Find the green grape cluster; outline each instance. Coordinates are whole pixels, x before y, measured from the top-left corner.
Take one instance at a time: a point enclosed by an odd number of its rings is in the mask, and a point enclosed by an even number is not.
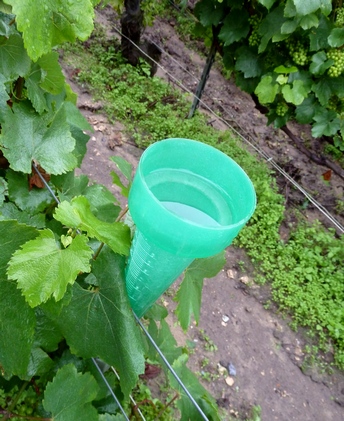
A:
[[[336,11],[335,25],[338,27],[344,27],[344,7],[340,7],[342,8],[338,8]]]
[[[327,57],[328,59],[332,59],[334,63],[333,64],[328,70],[328,75],[331,77],[337,77],[339,76],[343,73],[344,69],[344,51],[342,51],[338,49],[332,49],[327,52]]]
[[[14,386],[11,390],[7,391],[0,389],[0,408],[5,411],[8,411],[10,416],[11,420],[16,421],[20,421],[23,419],[22,417],[34,415],[39,400],[38,396],[32,387],[20,391],[19,400],[17,397],[19,391],[17,386]],[[14,408],[12,408],[15,400],[17,400],[15,404]]]
[[[344,112],[344,101],[336,95],[333,95],[329,100],[327,106],[327,108],[334,111],[340,115]]]
[[[288,40],[286,43],[289,53],[291,57],[295,64],[302,66],[304,66],[308,63],[309,59],[305,45],[301,42],[300,41]]]
[[[281,117],[282,117],[287,113],[289,108],[287,104],[285,102],[281,102],[277,104],[276,110],[276,114]]]
[[[261,37],[258,32],[258,28],[260,23],[260,19],[258,15],[254,15],[249,18],[249,22],[252,28],[251,34],[249,37],[248,41],[250,46],[257,46],[260,44],[261,38]]]

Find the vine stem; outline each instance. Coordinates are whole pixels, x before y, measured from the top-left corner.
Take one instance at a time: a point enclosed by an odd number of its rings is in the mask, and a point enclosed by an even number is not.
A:
[[[115,221],[115,222],[119,222],[124,216],[128,211],[128,205],[126,205],[121,211]],[[93,260],[96,260],[99,255],[101,251],[104,246],[104,242],[102,242],[97,250],[94,254],[93,256]]]
[[[177,394],[166,404],[164,406],[160,411],[156,417],[154,421],[158,421],[163,413],[164,413],[169,406],[171,406],[172,403],[178,398],[179,398],[179,393],[175,393]]]

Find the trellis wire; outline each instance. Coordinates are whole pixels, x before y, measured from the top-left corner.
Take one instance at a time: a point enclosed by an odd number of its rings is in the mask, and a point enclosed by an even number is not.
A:
[[[133,313],[134,317],[148,339],[156,350],[171,373],[182,388],[203,419],[206,421],[209,421],[204,413],[190,393],[179,377],[170,364],[154,340],[145,328],[138,317]],[[130,421],[127,416],[123,408],[104,375],[95,358],[91,358],[93,362],[100,374],[103,380],[114,399],[124,416],[126,420]],[[59,205],[60,201],[51,188],[35,164],[33,162],[32,166],[35,171],[56,202],[57,202]],[[137,412],[141,414],[141,410]],[[141,417],[144,420],[143,414]],[[117,376],[119,375],[115,372]]]
[[[185,91],[198,99],[200,104],[205,108],[219,121],[220,121],[233,131],[239,138],[247,144],[268,163],[270,164],[285,178],[305,196],[336,228],[344,234],[344,226],[322,205],[315,199],[298,183],[284,170],[264,151],[259,147],[253,137],[233,119],[242,132],[240,132],[221,117],[218,116],[201,98],[197,98],[195,94],[189,89],[172,74],[170,73],[161,65],[151,57],[134,42],[126,36],[114,24],[113,28],[118,34],[128,40],[144,55],[152,62],[158,66],[162,70],[181,88]],[[172,58],[164,49],[159,46],[160,50],[164,52],[168,56]],[[173,58],[174,61],[179,64],[178,61]],[[179,66],[184,69],[182,65]]]

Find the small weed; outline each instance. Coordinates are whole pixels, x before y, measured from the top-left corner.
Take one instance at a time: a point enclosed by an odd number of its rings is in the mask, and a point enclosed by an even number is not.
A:
[[[214,342],[206,335],[203,329],[200,329],[200,336],[201,340],[205,342],[204,347],[205,350],[211,352],[215,352],[219,349],[218,348]]]

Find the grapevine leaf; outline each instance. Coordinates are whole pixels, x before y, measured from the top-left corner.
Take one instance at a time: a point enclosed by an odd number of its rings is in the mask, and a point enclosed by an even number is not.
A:
[[[88,122],[87,120],[76,106],[76,105],[69,101],[65,101],[63,105],[64,109],[66,113],[67,121],[70,125],[74,126],[79,129],[84,130],[92,130],[92,128]]]
[[[58,61],[58,57],[59,57],[57,52],[51,52],[41,57],[36,63],[41,67],[43,76],[40,83],[40,87],[49,93],[57,95],[63,91],[65,86],[65,78],[62,72],[61,66]]]
[[[260,103],[262,104],[266,104],[271,103],[274,101],[277,94],[279,90],[279,86],[277,83],[273,83],[273,78],[270,76],[263,76],[261,80],[257,86],[255,90],[255,93],[258,97]]]
[[[172,364],[183,352],[182,347],[177,347],[177,343],[174,337],[171,332],[168,324],[165,320],[161,320],[159,329],[154,320],[150,320],[149,324],[148,331],[170,364]],[[150,342],[149,347],[149,352],[148,356],[154,361],[159,361],[159,357],[157,351]]]
[[[340,121],[337,117],[337,112],[330,110],[322,110],[322,112],[315,115],[313,119],[317,122],[313,124],[312,131],[312,135],[317,138],[324,135],[328,136],[332,136],[337,133],[340,128]]]
[[[130,246],[130,231],[128,227],[122,223],[116,222],[111,223],[102,221],[95,217],[91,210],[89,201],[86,197],[80,196],[73,199],[70,203],[66,201],[61,202],[56,210],[56,211],[53,217],[65,225],[71,227],[86,231],[90,237],[94,237],[108,245],[116,253],[128,255]]]
[[[121,208],[113,203],[117,202],[117,201],[111,192],[104,186],[100,184],[94,184],[89,186],[85,192],[85,197],[89,200],[91,208],[89,209],[94,213],[96,217],[102,221],[111,223],[115,221],[119,214]]]
[[[1,177],[0,178],[0,206],[2,205],[8,192],[8,185],[5,179]]]
[[[295,105],[300,105],[307,96],[307,92],[303,85],[303,83],[301,80],[297,80],[292,83],[292,87],[288,84],[282,87],[282,92],[283,96],[286,101]]]
[[[6,269],[8,262],[15,251],[22,245],[28,241],[34,239],[40,232],[33,227],[29,226],[13,221],[6,220],[4,221],[0,221],[0,247],[1,251],[0,256],[0,279],[6,279]]]
[[[9,38],[10,35],[17,32],[15,28],[15,25],[11,24],[11,23],[15,17],[16,16],[12,15],[10,9],[8,12],[4,12],[3,7],[7,7],[6,6],[2,4],[1,5],[2,1],[0,1],[0,36],[5,36],[3,37]]]
[[[129,194],[130,182],[127,187],[123,184],[119,176],[116,172],[112,171],[111,170],[110,174],[112,177],[112,182],[121,189],[121,193],[124,197],[128,197]]]
[[[262,58],[258,56],[255,50],[251,48],[245,46],[241,46],[236,52],[237,58],[235,65],[235,70],[243,72],[246,79],[247,78],[256,77],[261,76],[264,64]]]
[[[219,25],[220,21],[224,18],[225,7],[224,3],[216,2],[210,2],[207,0],[200,0],[196,5],[195,10],[195,14],[199,19],[202,25],[205,27],[214,25],[215,26]]]
[[[47,189],[43,189],[33,188],[29,190],[27,175],[15,171],[7,170],[8,192],[10,200],[14,202],[18,207],[19,209],[27,211],[32,214],[38,213],[44,210],[48,205],[52,203],[53,199],[51,195]]]
[[[30,0],[6,0],[6,3],[10,4],[15,15],[18,28],[23,34],[24,42],[27,51],[30,57],[35,61],[44,54],[51,52],[52,47],[67,41],[73,42],[78,38],[84,41],[89,36],[93,28],[93,20],[94,12],[92,2],[89,0],[72,1],[68,0],[61,0],[57,2],[53,2],[49,0],[43,0],[34,3]]]
[[[299,123],[303,124],[307,124],[311,123],[316,112],[318,112],[320,108],[322,108],[318,102],[313,95],[311,95],[303,101],[301,105],[297,106],[296,111],[296,118]]]
[[[49,355],[40,348],[37,347],[32,349],[31,353],[30,360],[27,371],[27,377],[31,379],[32,377],[37,375],[41,376],[47,373],[53,369],[55,365],[54,361],[49,357]]]
[[[31,349],[33,344],[35,323],[35,316],[34,311],[27,304],[19,291],[16,287],[15,283],[0,280],[0,300],[1,304],[0,309],[0,364],[8,375],[16,375],[22,378],[26,378],[27,370],[30,361]],[[7,252],[7,247],[2,247],[1,250]],[[0,235],[0,242],[4,236]],[[3,223],[0,223],[0,229],[1,227]],[[10,245],[14,245],[12,241]],[[2,255],[0,258],[2,260]]]
[[[63,339],[63,337],[55,322],[49,318],[45,314],[40,307],[35,308],[36,318],[36,326],[35,333],[34,342],[36,346],[41,348],[47,352],[51,352],[55,351],[58,347],[59,342]]]
[[[313,13],[314,14],[307,15],[302,17],[302,18],[300,21],[300,27],[305,30],[307,30],[314,27],[318,27],[319,23],[319,19],[317,15]]]
[[[221,28],[219,35],[219,39],[223,41],[225,46],[230,45],[239,40],[246,37],[248,34],[250,29],[249,20],[248,22],[249,16],[245,9],[236,10],[238,9],[233,9],[226,17]]]
[[[66,200],[70,200],[76,196],[83,195],[87,188],[89,182],[89,178],[85,175],[75,176],[74,171],[60,175],[56,176],[51,176],[51,181],[53,185],[57,188],[59,197],[61,201]]]
[[[82,289],[76,282],[73,286],[73,297],[69,305],[63,308],[58,318],[57,322],[73,353],[85,358],[94,357],[99,357],[105,362],[116,367],[121,373],[121,386],[123,393],[127,396],[136,383],[139,375],[144,372],[144,364],[143,347],[139,330],[133,317],[126,291],[124,281],[124,273],[125,259],[113,253],[106,245],[93,265],[92,273],[96,276],[99,286],[93,290]]]
[[[261,23],[258,29],[258,33],[262,36],[261,42],[259,46],[259,53],[264,52],[269,42],[272,38],[277,36],[281,34],[281,28],[285,21],[283,6],[279,6],[266,16]]]
[[[132,181],[132,165],[127,161],[123,158],[119,156],[114,156],[109,158],[115,163],[117,167],[127,180],[130,182]]]
[[[75,157],[77,161],[77,166],[80,167],[84,157],[87,151],[87,143],[89,139],[90,136],[86,134],[80,129],[74,126],[71,126],[70,129],[71,134],[75,141],[75,149],[73,150],[73,154]]]
[[[216,421],[220,421],[218,410],[215,400],[201,384],[195,374],[190,371],[186,366],[186,364],[188,357],[185,353],[174,362],[172,366],[190,393],[194,398],[205,414],[210,420]],[[203,420],[197,409],[183,391],[180,385],[176,381],[170,372],[169,377],[172,387],[179,391],[181,397],[176,404],[181,412],[181,421],[186,421],[190,420],[197,421]]]
[[[330,13],[332,9],[332,5],[331,0],[293,0],[294,6],[295,4],[296,11],[298,15],[303,16],[309,15],[315,12],[319,9],[321,9],[324,14],[326,15]]]
[[[99,417],[99,421],[126,421],[126,419],[123,414],[120,414],[112,415],[108,413],[104,413],[106,414],[100,414]]]
[[[24,77],[29,70],[31,62],[25,50],[22,39],[19,33],[14,33],[2,44],[0,46],[0,73],[8,80],[16,80],[19,76]]]
[[[203,283],[204,278],[209,278],[213,277],[221,270],[225,263],[224,252],[222,252],[212,257],[201,259],[197,259],[185,270],[185,276],[176,296],[176,301],[178,301],[178,305],[176,311],[177,316],[182,328],[186,331],[190,323],[192,314],[193,314],[197,325],[199,321]]]
[[[52,296],[58,301],[64,296],[68,284],[72,284],[80,272],[90,272],[90,260],[92,256],[92,251],[87,244],[88,238],[79,234],[67,249],[61,249],[60,245],[55,241],[54,233],[51,230],[47,229],[40,232],[39,237],[24,244],[21,249],[16,251],[13,255],[9,263],[8,274],[9,279],[17,280],[18,285],[30,306],[34,307],[46,301]]]
[[[24,211],[20,211],[14,203],[10,202],[5,202],[0,208],[0,220],[17,220],[18,222],[38,228],[45,228],[45,214],[41,213],[35,214],[33,215],[28,212]]]
[[[310,51],[317,51],[323,49],[327,49],[329,45],[327,40],[330,35],[333,25],[330,20],[325,17],[326,16],[321,15],[318,28],[313,28],[309,35],[310,43]]]
[[[4,148],[3,152],[5,156],[9,161],[12,169],[26,173],[31,173],[31,166],[32,160],[37,160],[42,167],[49,173],[54,174],[60,174],[75,168],[78,162],[73,154],[75,144],[75,140],[72,136],[66,118],[66,111],[62,108],[54,115],[48,114],[41,116],[33,112],[28,102],[18,104],[14,104],[12,110],[8,109],[6,119],[2,126],[2,140]]]
[[[331,60],[327,60],[327,56],[325,52],[324,51],[320,51],[318,52],[312,56],[312,62],[310,66],[310,71],[311,73],[316,75],[320,75],[324,74],[327,69],[332,66],[332,62]]]
[[[331,82],[327,79],[329,78],[322,78],[319,82],[314,84],[312,87],[312,89],[319,101],[321,105],[322,105],[326,107],[330,98],[332,95],[332,89]]]
[[[44,93],[45,93],[39,85],[42,79],[42,71],[40,67],[37,63],[33,63],[30,70],[30,74],[25,78],[25,84],[27,89],[28,97],[32,103],[33,106],[38,113],[41,114],[47,109],[47,102]]]
[[[85,421],[98,421],[98,413],[91,403],[97,395],[98,391],[98,386],[93,376],[89,373],[79,373],[73,364],[69,364],[59,369],[52,382],[47,383],[44,395],[43,406],[45,410],[52,413],[54,421],[74,421],[78,419]]]
[[[328,38],[328,42],[331,47],[341,47],[344,43],[344,28],[334,28]]]
[[[3,115],[6,113],[7,107],[7,102],[9,99],[10,98],[7,92],[5,84],[6,80],[2,74],[0,74],[0,123],[5,120],[4,119]]]
[[[300,19],[290,19],[283,23],[283,24],[281,28],[281,33],[284,34],[290,34],[294,32],[298,27],[300,22]]]
[[[258,0],[258,2],[264,6],[269,10],[276,1],[277,0]]]

